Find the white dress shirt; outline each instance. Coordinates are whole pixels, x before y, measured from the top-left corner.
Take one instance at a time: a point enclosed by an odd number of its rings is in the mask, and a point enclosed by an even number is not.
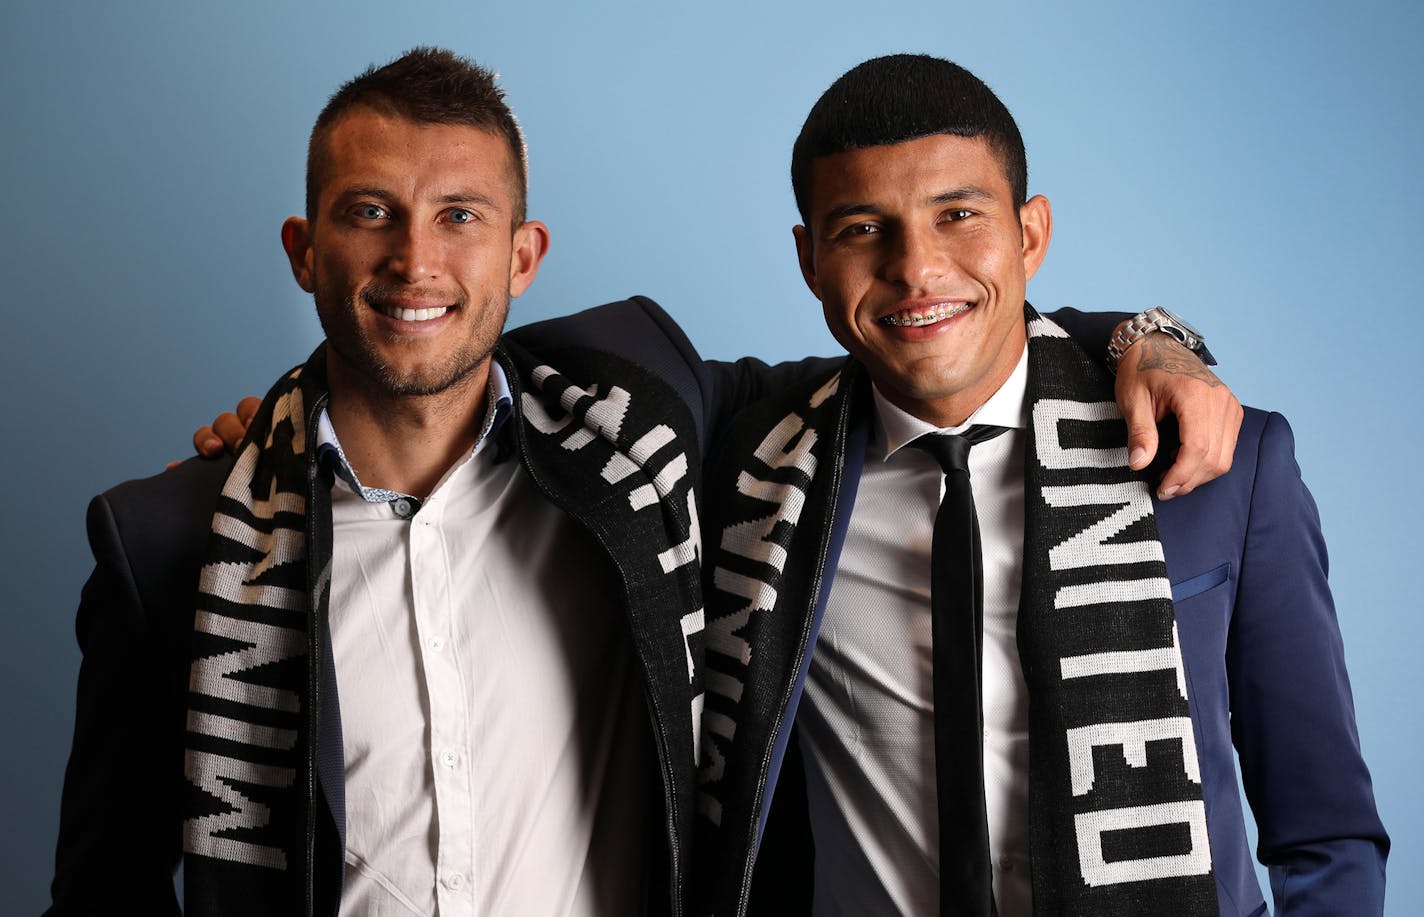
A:
[[[330,615],[345,757],[346,827],[344,915],[618,915],[639,913],[646,883],[645,820],[652,751],[643,694],[621,608],[621,592],[585,532],[544,499],[515,459],[496,463],[489,428],[495,417],[496,392],[509,399],[505,375],[494,365],[488,427],[469,456],[451,469],[424,503],[403,495],[363,488],[342,455],[332,494],[334,538]],[[320,440],[340,455],[334,430],[323,415]]]
[[[939,837],[935,767],[931,621],[931,553],[935,518],[943,493],[944,474],[932,456],[905,444],[937,429],[894,406],[875,391],[877,419],[797,719],[807,759],[808,794],[815,847],[815,911],[818,915],[939,914]],[[954,433],[979,423],[1010,427],[1007,432],[970,450],[969,468],[981,533],[984,579],[984,639],[983,684],[985,792],[996,904],[1001,917],[1028,917],[1031,913],[1027,785],[1028,770],[1027,691],[1020,666],[1015,634],[1022,570],[1027,361],[1024,353],[1010,378],[964,425],[942,431]]]

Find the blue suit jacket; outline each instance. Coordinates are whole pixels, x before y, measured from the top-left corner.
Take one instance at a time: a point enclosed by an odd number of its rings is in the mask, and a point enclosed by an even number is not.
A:
[[[1267,914],[1248,846],[1235,765],[1239,754],[1243,784],[1259,829],[1258,859],[1268,866],[1278,913],[1294,915],[1366,915],[1383,913],[1384,867],[1390,843],[1376,811],[1369,774],[1361,754],[1335,610],[1327,581],[1327,557],[1316,508],[1295,464],[1291,430],[1282,415],[1247,408],[1230,473],[1172,501],[1153,501],[1173,594],[1199,757],[1220,912],[1224,915]],[[772,758],[762,819],[765,826],[750,899],[753,913],[807,912],[811,871],[803,767],[788,719]],[[844,438],[843,475],[823,567],[826,577],[809,631],[815,639],[864,465],[872,418],[868,408],[854,411]],[[801,698],[799,682],[791,693],[791,715]],[[805,678],[806,653],[797,681]]]
[[[1186,496],[1155,506],[1172,589],[1202,771],[1210,837],[1222,914],[1264,913],[1246,841],[1232,758],[1234,746],[1240,760],[1242,781],[1259,829],[1259,859],[1269,867],[1276,908],[1287,914],[1375,914],[1383,912],[1385,859],[1390,845],[1375,808],[1370,778],[1361,755],[1340,634],[1327,580],[1328,562],[1316,508],[1295,463],[1291,430],[1283,417],[1248,408],[1230,473]]]

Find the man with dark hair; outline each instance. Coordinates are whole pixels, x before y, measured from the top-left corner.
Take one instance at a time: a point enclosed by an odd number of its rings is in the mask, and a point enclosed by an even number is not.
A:
[[[532,283],[549,241],[545,226],[524,218],[523,142],[491,74],[447,52],[419,49],[342,87],[318,120],[310,148],[307,218],[288,218],[281,233],[296,282],[313,295],[327,340],[266,396],[235,459],[187,463],[159,477],[121,485],[93,501],[88,522],[97,566],[84,591],[77,626],[83,651],[75,741],[66,778],[52,912],[177,913],[171,875],[181,853],[186,914],[678,914],[686,910],[701,703],[700,454],[731,411],[819,365],[706,364],[657,305],[641,297],[501,335],[510,301]],[[1209,419],[1232,400],[1171,372],[1144,373],[1138,386],[1210,404]],[[1202,452],[1177,469],[1187,483],[1213,473]]]
[[[1013,117],[988,87],[961,66],[920,55],[892,55],[875,60],[876,67],[855,68],[831,86],[814,104],[792,148],[791,175],[793,193],[804,224],[808,219],[810,171],[814,160],[831,154],[874,146],[889,145],[936,134],[982,139],[1000,161],[1014,201],[1020,205],[1027,201],[1027,159],[1021,134]]]
[[[1110,380],[1057,325],[1028,306],[1024,288],[1046,254],[1053,224],[1047,199],[1026,196],[1023,145],[1009,112],[981,80],[934,57],[899,55],[868,61],[845,74],[816,102],[794,147],[792,177],[804,223],[794,230],[803,275],[849,358],[734,416],[707,479],[706,692],[699,811],[707,913],[842,914],[1261,914],[1267,911],[1253,872],[1233,762],[1233,742],[1280,914],[1380,914],[1387,843],[1361,757],[1317,514],[1293,459],[1290,429],[1281,416],[1248,409],[1230,472],[1187,496],[1153,501],[1145,475],[1133,471]],[[1174,317],[1153,309],[1123,330],[1119,345],[1151,326],[1195,339]],[[1126,358],[1151,363],[1156,342]]]

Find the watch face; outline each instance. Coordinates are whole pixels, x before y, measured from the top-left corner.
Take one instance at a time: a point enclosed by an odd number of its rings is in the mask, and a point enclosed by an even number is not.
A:
[[[1189,323],[1176,314],[1165,308],[1158,307],[1158,311],[1189,334],[1193,336],[1199,341],[1204,339],[1200,332]]]

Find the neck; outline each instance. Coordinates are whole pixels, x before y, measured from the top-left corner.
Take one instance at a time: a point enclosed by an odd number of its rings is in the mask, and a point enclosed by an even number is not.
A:
[[[350,369],[336,354],[330,354],[328,368],[329,393],[328,415],[347,458],[364,487],[377,487],[426,499],[446,472],[473,449],[485,419],[489,372],[489,358],[448,389],[432,395],[392,395]]]
[[[1026,336],[1021,332],[1011,336],[999,345],[994,359],[985,375],[973,384],[951,394],[939,398],[919,399],[905,395],[892,387],[876,384],[887,399],[908,413],[939,428],[960,427],[999,391],[1012,375],[1026,347]]]

